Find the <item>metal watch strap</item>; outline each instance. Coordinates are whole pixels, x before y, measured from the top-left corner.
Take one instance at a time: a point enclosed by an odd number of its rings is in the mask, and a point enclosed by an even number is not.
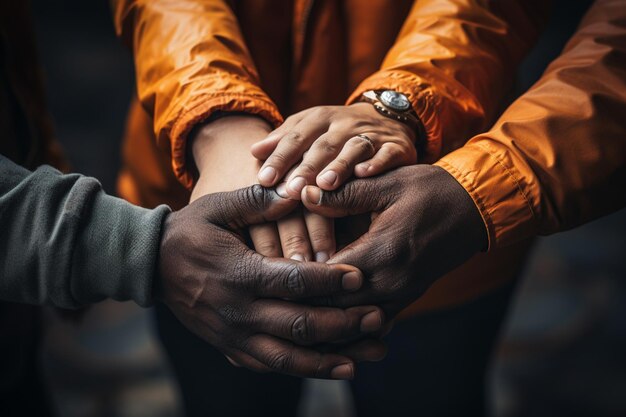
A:
[[[415,113],[412,108],[404,112],[394,111],[383,104],[379,98],[379,91],[369,90],[362,94],[361,101],[367,102],[373,105],[376,110],[382,115],[408,125],[416,132],[416,145],[424,142],[426,138],[424,128],[419,118]]]

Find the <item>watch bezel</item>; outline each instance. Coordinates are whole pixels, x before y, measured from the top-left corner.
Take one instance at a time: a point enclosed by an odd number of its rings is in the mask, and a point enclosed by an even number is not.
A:
[[[380,102],[385,106],[395,111],[400,112],[405,112],[411,110],[411,103],[406,95],[403,94],[394,90],[384,90],[377,94]],[[402,102],[401,106],[398,106],[397,102],[397,98],[400,98]],[[389,98],[388,95],[393,95],[394,97]]]

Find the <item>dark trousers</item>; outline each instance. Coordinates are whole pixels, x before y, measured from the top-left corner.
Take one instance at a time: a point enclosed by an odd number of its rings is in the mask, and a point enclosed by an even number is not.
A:
[[[426,314],[398,323],[386,339],[389,345],[389,354],[382,362],[370,364],[360,364],[357,369],[357,376],[352,385],[359,417],[380,416],[484,416],[485,406],[485,371],[510,299],[513,286],[507,286],[464,305],[443,311]],[[283,416],[295,416],[302,383],[296,378],[270,374],[259,374],[230,365],[222,354],[186,330],[166,308],[160,306],[157,311],[159,333],[169,355],[180,384],[187,414],[191,416],[244,416],[248,417]]]
[[[509,285],[465,305],[420,316],[398,323],[386,338],[389,349],[387,357],[382,362],[361,364],[352,385],[359,417],[382,416],[485,416],[486,392],[486,370],[506,312],[513,286]]]
[[[0,416],[4,417],[21,416],[39,416],[43,417],[51,415],[48,400],[44,390],[39,362],[39,353],[41,334],[41,311],[39,307],[27,305],[0,302]]]

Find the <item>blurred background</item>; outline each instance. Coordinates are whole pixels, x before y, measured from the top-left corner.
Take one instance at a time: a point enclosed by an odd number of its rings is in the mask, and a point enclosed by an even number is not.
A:
[[[519,284],[489,375],[490,396],[488,400],[493,416],[558,415],[626,415],[626,234],[626,211],[622,211],[572,231],[551,237],[539,239],[525,273]],[[99,178],[108,193],[115,194],[115,180],[120,163],[120,140],[134,83],[131,55],[115,37],[107,2],[74,0],[58,1],[33,0],[39,51],[45,71],[48,100],[55,121],[56,133],[76,171]],[[46,336],[42,359],[54,406],[59,416],[183,416],[178,388],[154,333],[153,312],[130,303],[105,302],[89,308],[78,322],[62,320],[50,309],[46,315]],[[518,91],[523,91],[537,79],[549,61],[559,53],[590,2],[557,2],[550,26],[519,72]],[[309,381],[301,406],[301,416],[354,416],[348,387],[340,383]]]

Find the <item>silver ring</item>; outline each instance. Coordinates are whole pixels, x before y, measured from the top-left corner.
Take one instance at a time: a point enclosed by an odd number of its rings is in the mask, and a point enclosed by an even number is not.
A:
[[[366,135],[364,134],[358,134],[354,136],[362,139],[368,142],[374,151],[376,150],[375,144],[374,144],[373,140]]]

